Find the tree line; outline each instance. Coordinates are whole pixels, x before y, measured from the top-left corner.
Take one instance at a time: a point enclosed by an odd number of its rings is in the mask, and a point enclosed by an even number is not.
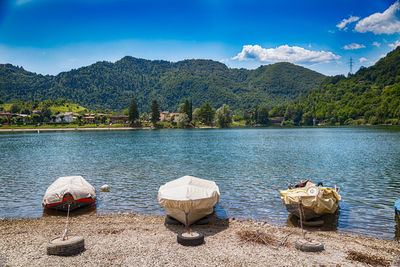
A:
[[[229,127],[232,122],[232,113],[228,105],[224,104],[219,108],[217,110],[208,103],[204,103],[200,108],[196,108],[193,110],[192,100],[186,99],[184,103],[180,104],[178,111],[180,113],[176,123],[179,128],[191,128],[196,126],[196,122],[203,124],[203,125],[212,126],[216,125],[217,127],[224,128]],[[132,126],[140,126],[142,122],[143,118],[147,117],[147,114],[141,117],[137,103],[135,99],[132,99],[129,108],[128,112],[129,120]],[[157,100],[153,100],[151,106],[151,111],[150,120],[155,128],[160,127],[160,113],[161,111]]]

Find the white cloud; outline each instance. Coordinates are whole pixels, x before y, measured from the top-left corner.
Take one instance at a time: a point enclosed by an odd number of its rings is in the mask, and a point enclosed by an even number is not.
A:
[[[363,57],[359,59],[359,61],[360,63],[369,61],[366,59],[368,58]]]
[[[335,26],[338,28],[340,29],[338,30],[345,30],[346,32],[347,28],[346,25],[359,20],[360,18],[355,16],[351,16],[347,19],[343,19],[340,23]]]
[[[400,9],[400,5],[399,1],[397,1],[382,13],[377,12],[361,20],[356,24],[355,29],[358,32],[364,33],[367,32],[372,32],[375,34],[387,34],[400,33],[400,22],[398,18],[399,13]]]
[[[375,41],[376,42],[374,42],[371,44],[377,47],[380,47],[381,44],[380,43]]]
[[[356,43],[350,43],[352,44],[345,45],[343,48],[343,49],[348,50],[353,50],[358,49],[365,48],[365,45],[361,45]]]
[[[388,46],[392,48],[396,48],[396,47],[400,46],[400,41],[398,40],[396,40],[396,42],[392,44],[388,44]]]
[[[264,48],[258,45],[245,45],[240,53],[231,59],[245,60],[254,59],[264,63],[285,61],[286,62],[297,63],[310,64],[314,64],[330,62],[337,60],[341,58],[341,56],[333,54],[332,52],[318,51],[314,51],[305,49],[301,47],[284,45],[274,48]]]

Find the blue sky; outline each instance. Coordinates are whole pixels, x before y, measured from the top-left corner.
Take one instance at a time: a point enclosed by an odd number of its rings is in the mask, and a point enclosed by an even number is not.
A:
[[[233,68],[255,68],[262,65],[283,61],[291,62],[320,72],[327,75],[347,74],[349,70],[348,62],[352,56],[354,63],[354,72],[361,66],[369,66],[400,44],[400,3],[395,1],[374,0],[354,1],[312,1],[284,0],[280,1],[192,0],[188,1],[122,0],[0,0],[0,63],[9,63],[22,66],[27,70],[43,74],[54,74],[105,60],[114,62],[127,55],[141,58],[174,61],[197,58],[218,60]]]

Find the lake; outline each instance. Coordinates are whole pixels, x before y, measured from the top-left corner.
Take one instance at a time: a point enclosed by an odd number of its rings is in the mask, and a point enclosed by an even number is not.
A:
[[[341,127],[337,128],[283,128],[237,129],[97,131],[0,133],[0,218],[33,217],[43,217],[42,198],[48,186],[59,176],[81,175],[97,189],[104,184],[112,186],[109,193],[98,192],[96,214],[126,212],[159,215],[164,214],[164,210],[157,202],[157,193],[159,186],[173,179],[188,175],[213,180],[219,185],[221,194],[217,215],[245,219],[249,218],[277,225],[289,225],[293,223],[280,199],[279,189],[286,189],[288,182],[295,183],[301,179],[310,179],[315,182],[322,181],[324,185],[340,187],[341,200],[339,213],[332,218],[332,230],[389,239],[396,238],[396,223],[393,204],[400,196],[400,129],[393,127]]]

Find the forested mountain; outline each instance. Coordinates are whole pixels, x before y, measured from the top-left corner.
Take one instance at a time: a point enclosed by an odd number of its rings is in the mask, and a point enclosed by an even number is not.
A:
[[[148,111],[152,100],[157,99],[162,109],[173,111],[187,98],[192,98],[194,107],[198,107],[206,102],[217,108],[223,104],[227,104],[234,110],[245,110],[259,104],[264,104],[270,107],[283,103],[287,103],[319,85],[326,76],[299,66],[288,63],[278,63],[271,65],[262,66],[254,70],[240,69],[231,69],[221,63],[210,60],[185,60],[174,63],[165,61],[153,61],[135,58],[127,56],[114,63],[106,62],[98,62],[89,66],[61,73],[55,76],[36,74],[10,64],[0,65],[0,99],[8,102],[16,100],[26,101],[64,98],[92,109],[106,109],[121,110],[127,108],[131,99],[135,98],[141,111]]]
[[[275,108],[274,113],[285,112],[285,119],[287,124],[301,124],[305,125],[312,124],[313,117],[320,122],[324,122],[330,124],[362,124],[366,123],[375,124],[399,124],[400,114],[400,47],[397,48],[382,58],[373,66],[366,68],[362,68],[356,73],[346,78],[342,76],[327,77],[318,88],[313,90],[302,96],[292,104],[279,108]]]

